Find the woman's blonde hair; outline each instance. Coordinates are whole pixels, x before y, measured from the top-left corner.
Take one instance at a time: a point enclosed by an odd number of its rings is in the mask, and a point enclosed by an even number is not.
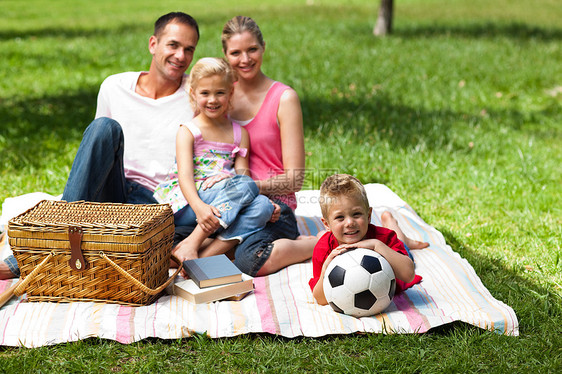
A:
[[[224,25],[221,37],[223,52],[226,53],[227,47],[227,42],[233,35],[240,34],[246,31],[250,32],[256,39],[258,43],[261,47],[265,47],[263,36],[259,27],[255,21],[252,18],[244,16],[236,16],[231,19]]]
[[[235,75],[232,69],[226,60],[222,58],[207,57],[199,59],[197,62],[192,68],[189,77],[190,102],[195,111],[196,108],[196,104],[193,93],[197,88],[198,84],[201,79],[217,75],[223,78],[223,80],[229,90],[233,88],[235,79]]]

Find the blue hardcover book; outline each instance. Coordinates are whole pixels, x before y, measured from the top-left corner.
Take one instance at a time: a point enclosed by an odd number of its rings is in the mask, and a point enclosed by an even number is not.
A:
[[[188,276],[201,288],[242,281],[242,273],[232,262],[226,255],[222,254],[222,255],[200,258],[192,260],[187,260],[183,262],[183,266]]]

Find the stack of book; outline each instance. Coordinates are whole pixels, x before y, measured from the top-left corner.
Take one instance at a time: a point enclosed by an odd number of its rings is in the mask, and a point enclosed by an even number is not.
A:
[[[175,282],[172,288],[172,294],[182,297],[194,303],[206,303],[218,300],[226,299],[233,300],[239,300],[254,290],[253,277],[243,274],[224,254],[215,256],[183,261],[183,267],[190,279],[181,280]]]

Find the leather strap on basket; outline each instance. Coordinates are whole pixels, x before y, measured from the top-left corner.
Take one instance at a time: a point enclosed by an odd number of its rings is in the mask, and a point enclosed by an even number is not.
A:
[[[126,271],[121,267],[113,261],[102,252],[100,252],[100,256],[105,260],[116,270],[123,276],[130,281],[144,292],[150,295],[155,295],[159,293],[167,287],[176,277],[182,271],[182,266],[179,266],[175,273],[164,283],[160,286],[154,289],[148,287],[132,276]],[[182,262],[173,255],[170,257],[179,264]]]
[[[86,269],[87,263],[84,258],[82,252],[81,247],[82,237],[83,231],[81,227],[71,226],[69,229],[69,238],[71,253],[71,257],[69,263],[71,268],[77,271],[82,271]]]

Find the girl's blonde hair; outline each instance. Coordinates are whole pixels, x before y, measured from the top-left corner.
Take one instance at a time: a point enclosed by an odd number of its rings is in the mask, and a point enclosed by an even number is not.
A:
[[[231,19],[224,25],[221,37],[223,52],[226,53],[227,47],[227,41],[233,36],[247,31],[255,37],[258,43],[261,47],[265,47],[263,36],[259,27],[255,21],[252,18],[244,16],[236,16]]]
[[[233,87],[235,79],[235,75],[232,69],[226,60],[222,58],[207,57],[205,58],[201,58],[192,68],[189,77],[190,102],[195,111],[196,107],[196,102],[193,93],[197,88],[198,84],[201,79],[217,75],[223,78],[223,81],[230,91]]]

